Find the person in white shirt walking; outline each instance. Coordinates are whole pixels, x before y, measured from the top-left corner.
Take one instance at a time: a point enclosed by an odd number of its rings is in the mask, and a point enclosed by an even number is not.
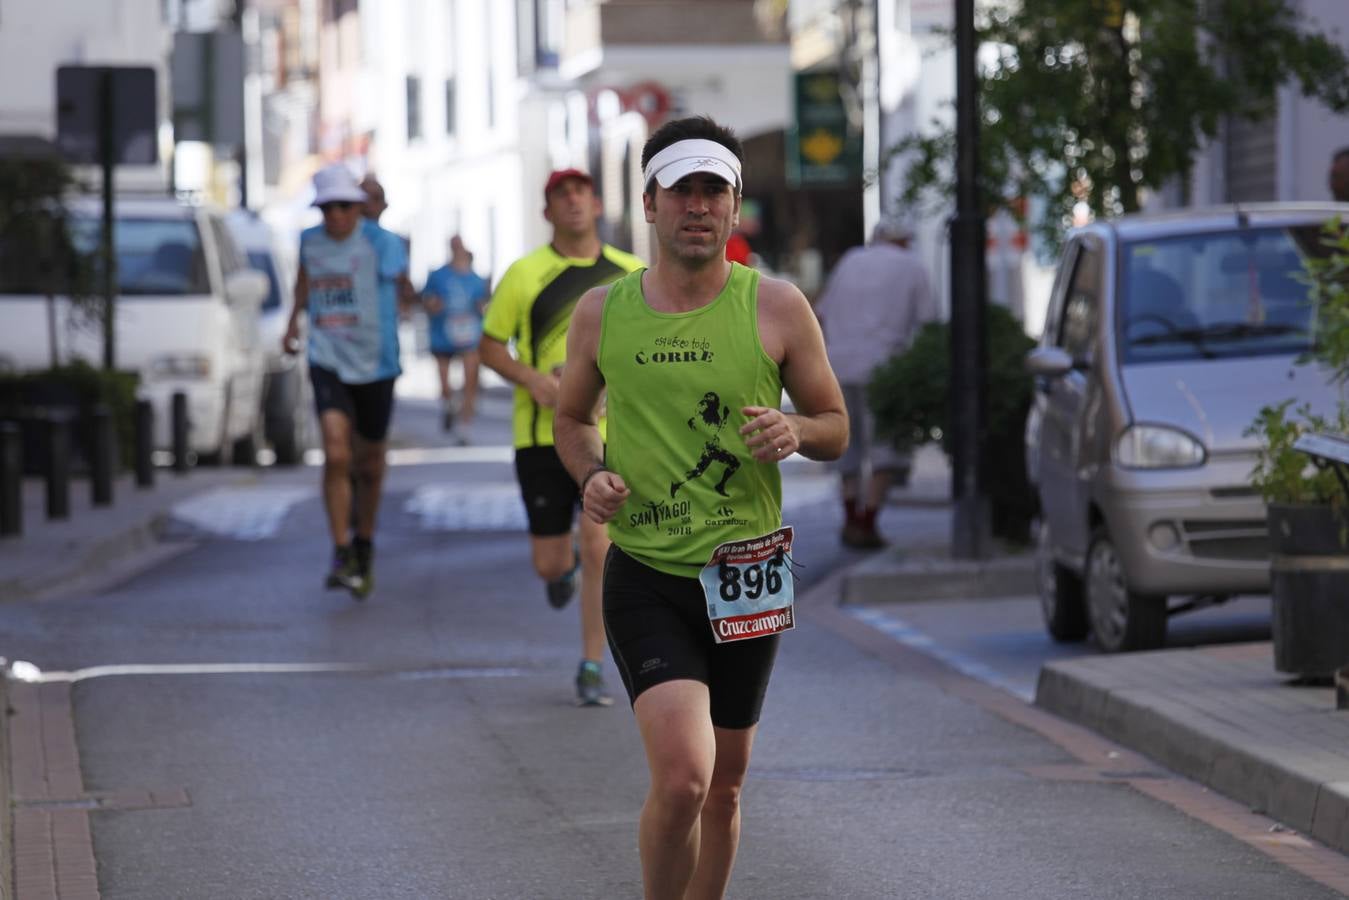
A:
[[[911,246],[913,227],[897,217],[885,217],[874,227],[871,243],[848,250],[835,267],[814,307],[824,331],[828,357],[841,385],[850,420],[850,443],[838,465],[846,519],[840,538],[845,545],[866,550],[886,546],[876,527],[877,515],[892,484],[907,482],[912,462],[910,456],[875,440],[874,417],[867,403],[866,389],[874,368],[908,347],[922,325],[937,318],[938,313],[926,270]]]

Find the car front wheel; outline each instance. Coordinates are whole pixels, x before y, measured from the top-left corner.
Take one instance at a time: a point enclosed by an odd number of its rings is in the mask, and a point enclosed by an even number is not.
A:
[[[1048,523],[1041,520],[1037,534],[1036,561],[1036,576],[1041,609],[1047,631],[1054,640],[1061,643],[1078,642],[1086,638],[1089,628],[1083,596],[1081,579],[1073,572],[1055,560],[1051,543]]]
[[[1160,648],[1165,643],[1167,623],[1166,598],[1140,594],[1129,589],[1125,577],[1124,567],[1115,544],[1104,527],[1098,527],[1093,533],[1087,556],[1085,579],[1086,603],[1092,635],[1101,650],[1110,653]]]

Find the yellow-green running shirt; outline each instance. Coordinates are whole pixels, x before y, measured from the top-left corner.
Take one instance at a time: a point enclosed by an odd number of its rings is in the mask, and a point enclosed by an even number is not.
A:
[[[694,578],[719,543],[766,534],[781,526],[781,480],[778,465],[755,461],[738,430],[748,421],[742,410],[746,406],[780,407],[782,385],[778,365],[766,354],[760,341],[757,317],[758,272],[734,263],[727,283],[714,301],[695,311],[665,314],[651,309],[641,294],[641,271],[628,275],[611,285],[604,305],[597,359],[606,386],[608,419],[606,465],[622,476],[632,494],[609,525],[610,537],[624,552],[656,570]]]
[[[518,361],[544,373],[560,369],[565,361],[567,332],[575,304],[587,289],[608,283],[644,265],[637,257],[605,244],[597,258],[585,259],[562,256],[550,245],[544,245],[513,263],[501,278],[491,298],[484,321],[483,333],[501,342],[514,341]],[[517,385],[514,393],[513,432],[515,448],[553,445],[554,410],[537,405],[526,388]]]

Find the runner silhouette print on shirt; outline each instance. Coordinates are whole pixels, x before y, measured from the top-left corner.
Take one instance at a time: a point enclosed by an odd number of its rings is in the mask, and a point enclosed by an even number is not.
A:
[[[706,438],[701,455],[695,466],[685,474],[684,480],[671,482],[670,495],[673,500],[679,488],[685,483],[702,475],[714,461],[726,464],[721,477],[714,489],[722,496],[729,496],[724,486],[741,465],[735,455],[722,446],[720,440],[721,432],[729,420],[730,408],[722,405],[718,394],[708,391],[699,402],[694,415],[686,421],[690,430],[701,432]]]

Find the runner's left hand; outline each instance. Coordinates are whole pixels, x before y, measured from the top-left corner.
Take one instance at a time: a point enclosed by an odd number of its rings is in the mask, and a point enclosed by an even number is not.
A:
[[[741,411],[750,420],[738,430],[746,439],[746,444],[755,460],[762,462],[779,462],[794,453],[800,446],[799,436],[789,418],[780,409],[758,406],[746,406]]]

